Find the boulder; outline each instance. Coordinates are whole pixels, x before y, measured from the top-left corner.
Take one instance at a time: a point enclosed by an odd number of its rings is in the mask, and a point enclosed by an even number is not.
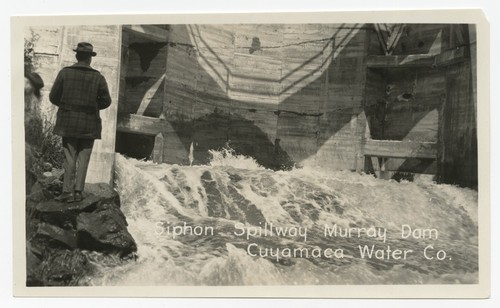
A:
[[[27,200],[34,202],[46,201],[54,198],[54,195],[41,183],[37,181],[32,187],[29,194],[27,196]]]
[[[42,166],[43,170],[47,172],[48,171],[52,171],[53,167],[53,165],[52,164],[48,162],[44,162]]]
[[[73,286],[78,285],[80,280],[86,275],[90,274],[94,268],[85,254],[78,250],[54,250],[45,254],[45,257],[39,267],[39,279],[44,286]]]
[[[76,217],[82,212],[90,212],[94,211],[99,203],[105,201],[100,196],[92,195],[85,195],[85,197],[82,201],[70,203],[55,201],[57,200],[52,199],[48,201],[42,201],[36,205],[35,210],[37,217],[44,222],[58,226],[65,229],[68,229],[76,226]]]
[[[127,221],[120,209],[120,197],[108,184],[86,184],[83,201],[70,203],[54,201],[54,196],[59,195],[62,188],[61,177],[62,173],[54,168],[50,177],[38,179],[37,183],[32,186],[31,193],[26,197],[27,272],[26,283],[30,286],[61,286],[81,284],[81,278],[91,273],[93,267],[87,256],[86,250],[102,253],[101,255],[116,254],[121,257],[133,256],[133,252],[138,251],[135,241],[127,230]]]
[[[112,203],[116,205],[120,206],[120,198],[118,193],[109,185],[105,183],[87,183],[85,186],[85,193],[91,194],[99,196],[102,200],[103,203]]]
[[[34,155],[34,152],[31,147],[28,143],[25,143],[25,177],[26,183],[25,181],[26,194],[30,193],[33,186],[36,182],[36,176],[32,169],[33,169],[33,164],[36,159]]]
[[[69,203],[65,202],[59,202],[51,198],[46,201],[40,202],[36,205],[35,210],[37,216],[43,221],[60,227],[66,229],[76,226],[76,217],[83,212],[91,212],[96,210],[99,205],[106,204],[114,204],[119,207],[120,201],[119,194],[108,185],[103,183],[98,183],[96,184],[87,184],[85,191],[83,194],[84,198],[82,201]],[[49,191],[45,190],[44,195],[51,194]]]
[[[66,249],[74,249],[78,246],[76,234],[75,230],[66,230],[50,224],[44,223],[40,223],[36,232],[31,242],[37,242],[37,247],[46,247]]]
[[[38,179],[38,183],[45,189],[50,192],[53,196],[57,196],[61,194],[62,193],[63,179],[64,171],[61,169],[53,169],[50,171],[44,172]]]
[[[76,229],[78,233],[79,242],[79,246],[84,249],[108,253],[116,253],[123,257],[138,250],[135,241],[127,230],[127,223],[125,217],[118,207],[118,206],[111,203],[104,203],[99,205],[97,209],[91,213],[83,212],[77,216],[77,220]]]
[[[41,255],[36,253],[33,249],[30,243],[28,241],[26,248],[26,261],[27,277],[26,286],[39,286],[44,285],[40,278]]]

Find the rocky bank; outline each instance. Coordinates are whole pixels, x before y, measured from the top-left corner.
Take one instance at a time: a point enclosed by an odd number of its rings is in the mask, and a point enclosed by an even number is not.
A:
[[[102,257],[108,257],[120,260],[134,258],[137,247],[133,238],[128,231],[126,218],[120,209],[120,198],[116,191],[110,186],[104,183],[94,184],[86,184],[83,201],[71,203],[64,203],[53,200],[62,192],[62,170],[52,170],[52,172],[47,172],[36,181],[32,187],[27,187],[28,194],[26,198],[26,222],[27,286],[56,286],[79,285],[85,284],[85,277],[91,275],[96,266],[92,259],[96,254]]]

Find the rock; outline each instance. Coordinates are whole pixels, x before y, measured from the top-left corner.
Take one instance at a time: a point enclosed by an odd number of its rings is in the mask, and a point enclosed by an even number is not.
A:
[[[40,223],[32,241],[38,242],[37,246],[56,248],[69,249],[73,249],[77,248],[77,241],[76,232],[73,230],[67,230],[60,228],[56,226],[45,223]],[[43,243],[42,246],[38,243]]]
[[[31,243],[28,242],[26,248],[26,258],[27,268],[26,266],[27,273],[27,277],[26,286],[41,286],[43,285],[42,281],[40,277],[40,273],[41,257],[34,252],[32,248]]]
[[[91,212],[95,210],[100,202],[105,202],[106,200],[99,196],[93,195],[85,195],[83,200],[79,202],[67,203],[54,200],[44,201],[37,204],[35,208],[38,217],[44,222],[58,226],[65,229],[71,228],[76,226],[76,217],[82,212]]]
[[[42,246],[38,247],[37,244],[40,244],[30,239],[31,240],[27,242],[27,247],[30,252],[34,254],[37,258],[41,260],[43,259],[43,254],[45,249],[46,248]]]
[[[96,184],[87,184],[83,195],[84,197],[83,201],[70,203],[54,201],[52,197],[50,200],[41,202],[37,204],[35,210],[42,221],[67,229],[71,226],[76,227],[76,216],[82,212],[93,212],[100,204],[114,204],[119,207],[120,201],[119,194],[108,185],[103,183],[98,183]],[[47,188],[45,191],[44,196],[48,195],[53,195]],[[43,188],[45,183],[40,183]],[[46,198],[41,200],[48,200]]]
[[[120,198],[117,192],[109,185],[105,183],[89,183],[85,185],[85,192],[91,194],[99,196],[102,200],[103,203],[112,203],[117,205],[120,206]]]
[[[36,183],[37,179],[35,173],[29,170],[26,170],[25,175],[25,180],[26,194],[30,194],[32,190],[32,188]]]
[[[89,275],[94,269],[88,260],[88,258],[79,250],[54,250],[44,256],[45,257],[40,266],[40,280],[44,286],[73,286],[78,285],[79,280],[86,275]]]
[[[262,225],[266,220],[262,213],[251,201],[247,200],[244,196],[239,193],[237,189],[232,186],[228,186],[228,190],[232,200],[234,205],[235,203],[245,216],[243,220],[244,221],[257,226]]]
[[[53,169],[53,165],[52,164],[48,162],[44,162],[42,166],[43,170],[47,172],[48,170],[49,172]]]
[[[33,184],[30,189],[26,191],[27,195],[27,199],[37,202],[44,200],[46,201],[54,198],[54,196],[58,196],[62,191],[62,182],[60,178],[60,171],[54,168],[55,172],[45,172],[42,176],[37,179],[36,183]]]
[[[239,175],[235,173],[234,174],[232,173],[228,173],[229,177],[232,182],[238,182],[242,180],[242,177]]]
[[[84,212],[78,215],[76,228],[78,233],[79,241],[79,246],[83,249],[92,250],[107,253],[117,253],[121,256],[125,256],[138,250],[135,241],[127,230],[127,223],[125,217],[117,205],[107,203],[99,204],[97,209],[91,213]]]
[[[48,188],[38,181],[32,186],[30,194],[27,196],[27,200],[34,202],[48,201],[49,200],[54,198],[54,195],[47,189]]]
[[[34,156],[34,153],[31,146],[27,143],[25,141],[25,180],[26,194],[30,194],[33,186],[36,182],[36,176],[32,169],[33,169],[33,164],[36,159]]]
[[[58,180],[63,181],[64,171],[63,169],[57,169],[55,168],[51,170],[52,173]]]
[[[41,177],[38,181],[40,184],[42,186],[50,192],[53,196],[57,196],[61,194],[62,193],[63,179],[63,171],[58,169],[54,169],[54,171],[43,173],[44,177]]]
[[[103,253],[112,258],[133,256],[133,252],[137,251],[136,243],[128,231],[126,219],[120,208],[120,197],[108,184],[86,184],[83,201],[70,203],[54,201],[54,197],[61,193],[62,187],[61,181],[63,173],[58,169],[52,169],[50,177],[40,177],[33,186],[31,192],[26,199],[27,275],[27,286],[62,286],[82,284],[82,278],[86,277],[94,269],[85,252],[80,251],[85,250]]]
[[[47,190],[54,196],[59,196],[62,192],[62,190],[63,182],[56,178],[55,180],[48,185]]]
[[[201,177],[201,182],[205,190],[207,198],[207,210],[209,217],[225,217],[226,213],[224,207],[224,200],[217,183],[213,178],[209,171],[204,171]]]

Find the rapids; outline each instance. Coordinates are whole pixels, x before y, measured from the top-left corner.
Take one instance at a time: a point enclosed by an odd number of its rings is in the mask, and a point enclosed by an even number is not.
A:
[[[259,166],[252,158],[236,155],[227,149],[211,152],[213,158],[209,165],[187,166],[159,164],[126,158],[118,154],[116,158],[116,185],[129,226],[129,230],[138,244],[137,260],[111,262],[96,257],[97,273],[86,282],[93,285],[259,285],[358,284],[421,284],[478,283],[478,243],[477,192],[473,190],[429,182],[400,182],[380,180],[368,175],[345,171],[326,173],[320,170],[296,169],[289,171],[272,171]],[[385,258],[361,258],[359,245],[374,249],[411,250],[406,259],[396,258],[384,250]],[[401,236],[401,225],[436,231],[437,238],[421,236],[418,232],[407,238]],[[325,226],[335,226],[340,230],[352,230],[351,237],[325,236]],[[385,240],[378,236],[369,237],[368,228],[379,232],[384,229],[387,233]],[[446,251],[446,259],[437,260],[439,250]],[[308,252],[307,256],[289,255],[294,251]],[[288,233],[276,235],[277,228],[286,229]],[[425,252],[432,260],[426,259],[423,251],[429,245],[433,247]],[[307,237],[299,236],[298,231],[307,232]],[[332,254],[343,250],[343,257]]]

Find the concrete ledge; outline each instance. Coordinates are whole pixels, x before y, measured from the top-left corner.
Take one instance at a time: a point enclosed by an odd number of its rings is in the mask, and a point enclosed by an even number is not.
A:
[[[364,146],[364,155],[369,156],[393,158],[419,158],[436,159],[437,155],[437,143],[431,142],[421,142],[399,141],[376,140],[368,139]]]
[[[124,25],[122,29],[127,30],[140,35],[144,37],[153,41],[166,43],[168,41],[169,35],[169,31],[154,25]]]
[[[413,55],[406,55],[384,56],[367,56],[366,64],[368,68],[383,68],[406,67],[432,67],[434,63],[435,59],[434,55],[422,54],[415,54]]]
[[[367,56],[366,61],[367,68],[407,68],[430,67],[434,67],[445,66],[464,61],[468,58],[468,50],[464,46],[459,48],[447,50],[437,55],[427,54],[396,55],[390,56],[383,56],[375,55]]]
[[[158,118],[143,116],[133,114],[129,114],[125,115],[119,115],[117,122],[117,132],[134,133],[146,135],[151,135],[155,136],[160,133],[165,133],[167,128],[171,129],[169,124],[168,126],[166,120]]]

